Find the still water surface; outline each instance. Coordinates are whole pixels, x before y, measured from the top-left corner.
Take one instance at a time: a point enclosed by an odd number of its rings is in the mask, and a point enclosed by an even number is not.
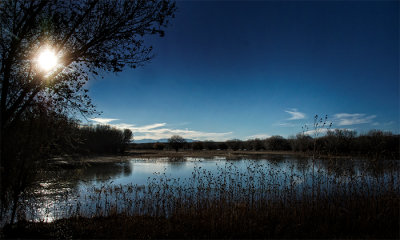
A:
[[[107,204],[107,196],[118,203],[113,194],[106,193],[101,189],[121,189],[125,191],[127,186],[133,186],[137,189],[144,188],[150,184],[162,184],[167,181],[174,182],[173,186],[185,188],[190,185],[198,185],[201,178],[207,179],[209,186],[214,186],[226,182],[240,182],[241,189],[246,186],[258,189],[275,189],[279,196],[279,192],[289,188],[304,193],[311,192],[311,187],[318,181],[318,187],[328,194],[332,187],[350,188],[359,189],[354,187],[354,183],[362,185],[363,191],[383,191],[382,186],[389,188],[395,188],[399,193],[399,161],[386,161],[374,162],[366,160],[332,159],[322,159],[314,160],[307,158],[289,155],[266,155],[252,158],[246,158],[230,160],[224,157],[202,158],[155,158],[149,159],[133,158],[126,162],[118,163],[96,164],[77,169],[49,172],[44,174],[34,195],[28,199],[30,208],[26,217],[36,221],[52,221],[78,211],[85,215],[89,215]],[[133,194],[128,198],[136,198]],[[103,200],[99,203],[100,195]]]

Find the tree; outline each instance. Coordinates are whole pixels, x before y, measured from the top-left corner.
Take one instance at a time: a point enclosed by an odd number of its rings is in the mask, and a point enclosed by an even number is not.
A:
[[[128,129],[121,130],[113,127],[109,125],[88,125],[86,126],[82,126],[77,129],[79,134],[79,142],[77,152],[85,154],[91,154],[96,153],[98,154],[111,153],[115,154],[120,153],[124,153],[125,150],[132,137],[132,132]]]
[[[163,143],[157,142],[153,144],[153,149],[157,150],[161,150],[160,151],[164,149],[165,148],[165,144]]]
[[[226,143],[229,147],[231,149],[234,151],[236,151],[240,149],[242,145],[242,141],[238,139],[231,139],[233,140],[226,141]]]
[[[207,149],[208,150],[214,150],[218,149],[218,144],[216,142],[209,140],[205,141],[203,143],[203,148]]]
[[[123,142],[121,151],[122,153],[126,150],[127,146],[131,143],[133,136],[133,134],[131,130],[129,129],[124,129],[123,134]]]
[[[203,142],[199,141],[195,141],[197,142],[193,142],[192,145],[192,149],[195,150],[202,150],[203,148]]]
[[[11,196],[15,207],[20,192],[25,189],[27,178],[34,168],[20,168],[27,165],[28,148],[33,152],[38,148],[43,149],[42,143],[34,144],[14,138],[16,130],[23,137],[24,131],[33,130],[28,126],[35,127],[32,121],[41,121],[46,122],[50,119],[62,119],[80,113],[86,116],[96,112],[84,86],[89,78],[107,72],[119,72],[126,66],[135,68],[149,61],[152,57],[152,47],[145,44],[144,36],[153,34],[164,35],[164,31],[175,10],[175,3],[168,0],[84,0],[80,1],[68,0],[14,0],[12,1],[0,1],[0,54],[1,58],[0,75],[1,94],[0,99],[0,163],[2,210],[9,200],[7,196]],[[6,186],[14,169],[20,178],[14,181],[21,184],[13,190]],[[43,66],[42,56],[47,55],[52,56],[51,67]],[[40,155],[28,159],[32,163],[44,158]],[[11,151],[13,140],[22,150]],[[20,154],[23,149],[26,154]],[[37,130],[30,132],[37,134]]]
[[[265,149],[263,141],[260,139],[256,138],[254,139],[250,139],[246,141],[247,149],[250,149],[258,151],[262,149]]]
[[[176,135],[172,136],[172,137],[168,139],[168,141],[170,148],[175,149],[176,153],[180,148],[182,148],[186,142],[186,140],[180,136],[179,135]]]
[[[27,1],[17,0],[15,1],[1,1],[0,6],[1,35],[0,54],[2,59],[0,72],[1,88],[0,112],[2,129],[17,120],[34,102],[48,102],[60,112],[75,109],[82,113],[87,113],[93,107],[84,87],[90,75],[97,75],[102,71],[120,72],[127,65],[133,68],[141,65],[150,60],[152,47],[144,44],[143,36],[150,34],[164,35],[163,29],[167,26],[169,17],[173,16],[175,5],[168,0],[157,1],[105,0],[84,0],[80,1],[64,0],[31,0]],[[59,64],[50,70],[44,71],[39,68],[37,60],[40,53],[49,48],[59,59]]]
[[[291,147],[289,141],[281,136],[277,135],[275,136],[273,136],[267,139],[266,140],[267,149],[273,151],[283,151],[290,150]]]

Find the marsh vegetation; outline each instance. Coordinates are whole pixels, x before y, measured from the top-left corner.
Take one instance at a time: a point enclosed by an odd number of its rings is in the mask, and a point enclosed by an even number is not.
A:
[[[178,8],[173,0],[90,0],[82,1],[14,0],[0,2],[0,238],[288,238],[399,238],[399,182],[400,136],[396,128],[389,126],[396,134],[375,130],[362,134],[342,129],[332,129],[327,117],[315,116],[310,135],[308,129],[288,139],[277,135],[263,139],[191,142],[174,134],[167,143],[131,144],[132,132],[105,125],[84,125],[78,119],[95,119],[98,112],[90,97],[88,80],[120,72],[127,76],[125,70],[140,67],[150,62],[155,54],[152,44],[163,46],[151,37],[163,37]],[[259,17],[249,28],[257,31],[248,35],[244,30],[240,36],[250,41],[237,45],[229,40],[238,40],[237,29],[250,19],[250,15],[239,17],[249,5],[238,8],[231,21],[223,12],[231,7],[222,7],[217,15],[218,7],[202,7],[195,2],[196,6],[181,9],[197,9],[178,17],[192,31],[172,31],[179,34],[166,41],[174,44],[167,50],[174,55],[153,70],[161,69],[164,73],[147,76],[133,85],[120,84],[130,90],[129,95],[142,96],[137,98],[145,111],[140,111],[122,91],[107,89],[119,102],[107,101],[111,106],[130,105],[125,113],[132,111],[143,123],[155,121],[154,112],[161,116],[173,109],[170,105],[154,108],[167,95],[167,102],[174,97],[206,118],[212,119],[217,112],[233,109],[238,112],[220,116],[220,127],[248,115],[246,110],[265,109],[265,98],[248,98],[249,94],[262,89],[280,89],[279,84],[272,88],[261,81],[242,83],[258,72],[246,72],[260,68],[264,73],[266,60],[270,68],[292,72],[296,58],[284,56],[294,62],[273,62],[282,58],[282,48],[288,53],[303,49],[302,44],[279,45],[288,41],[310,43],[323,42],[336,54],[319,51],[322,61],[341,52],[347,53],[333,62],[340,62],[353,69],[343,58],[364,67],[357,70],[364,73],[368,66],[389,66],[387,60],[380,64],[352,60],[348,56],[374,56],[363,51],[354,53],[333,48],[351,43],[347,49],[373,49],[377,54],[380,46],[388,46],[384,41],[368,46],[343,36],[343,42],[334,43],[297,37],[306,35],[309,30],[285,25],[290,22],[291,11],[275,11],[273,15],[265,14],[269,8],[260,8],[262,16],[285,16],[271,22]],[[396,100],[395,88],[384,83],[398,83],[396,74],[393,82],[385,80],[386,74],[377,74],[384,76],[377,86],[389,86],[391,91],[356,91],[365,94],[364,110],[370,107],[371,93],[393,96],[375,103],[390,114],[379,119],[380,123],[371,121],[377,116],[364,113],[341,113],[357,124],[364,123],[385,127],[384,119],[393,118],[398,108],[381,103]],[[141,129],[165,133],[204,133],[196,130],[161,129],[162,124],[147,125]],[[369,9],[365,21],[349,10],[374,35],[369,20],[373,20],[378,30],[386,33],[387,24],[379,25]],[[343,69],[343,65],[337,65],[323,75],[347,84],[358,74],[336,77],[337,69]],[[322,39],[329,37],[326,32],[340,33],[340,28],[331,28],[323,22],[340,22],[323,15],[324,21],[315,21],[323,30]],[[301,51],[301,61],[312,63],[304,72],[328,68],[318,66],[319,59],[303,60],[308,51]],[[203,14],[197,22],[207,25],[203,30],[181,16]],[[306,115],[294,109],[284,112],[294,115],[287,121],[306,119]],[[297,34],[276,40],[278,44],[262,40],[259,45],[251,40],[264,39],[272,40],[285,32]],[[279,32],[264,35],[262,29],[270,23],[286,23],[273,25]],[[175,104],[174,109],[184,110],[171,118],[196,115]],[[192,92],[198,89],[207,91],[197,103],[185,100],[198,98]],[[225,72],[234,75],[216,79],[214,93],[205,83],[215,84],[213,78]],[[184,85],[178,80],[186,77],[165,75],[168,71],[182,74],[189,70]],[[274,46],[260,58],[240,53],[262,53],[265,46]],[[279,107],[293,96],[284,91],[281,100],[274,103]],[[296,12],[294,19],[301,25],[311,29],[312,25],[300,22],[301,16]],[[349,33],[358,33],[356,39],[374,39],[368,35],[345,30]],[[174,57],[185,63],[192,63],[199,68],[193,68],[173,61]],[[224,34],[220,39],[217,35],[230,29],[235,30],[235,35]],[[116,125],[138,130],[139,126],[123,123]],[[330,100],[346,100],[345,95],[332,95]],[[187,62],[181,54],[200,57]],[[216,67],[216,71],[208,72],[203,63]],[[333,89],[328,84],[326,88],[313,90],[324,93]],[[343,11],[337,14],[329,9],[324,11],[345,18]],[[203,132],[208,136],[235,136],[229,135]],[[174,45],[189,46],[188,50],[175,49]],[[231,105],[246,98],[253,102]],[[81,158],[103,155],[102,160]],[[297,86],[296,82],[284,82],[290,88]],[[164,94],[153,94],[155,88],[162,89]],[[243,91],[243,87],[253,87],[256,91]],[[144,85],[153,86],[147,91],[141,91]],[[105,123],[116,120],[109,118],[98,121]],[[157,76],[162,76],[162,84],[156,83]],[[346,29],[353,23],[342,21]],[[170,87],[175,88],[169,96],[166,91]],[[202,74],[200,85],[193,85]],[[208,46],[200,45],[204,36]],[[214,15],[225,18],[211,21]],[[297,91],[300,101],[305,94]],[[245,60],[239,68],[237,59]],[[397,72],[383,68],[383,73]],[[211,114],[201,109],[215,109]],[[220,21],[230,25],[218,27]],[[272,76],[280,76],[280,72],[271,72]],[[229,101],[222,93],[233,96]],[[185,36],[196,36],[187,42]],[[155,155],[163,158],[141,158]],[[235,74],[240,69],[248,74]],[[359,89],[359,81],[351,87]],[[381,53],[376,59],[385,60]],[[265,131],[262,125],[256,132]],[[237,129],[245,122],[237,122]],[[223,64],[233,69],[222,69]],[[291,152],[290,156],[277,153]],[[249,51],[252,44],[258,48]],[[202,54],[193,54],[200,48]],[[207,52],[218,53],[208,57]],[[352,125],[347,122],[338,127]],[[207,103],[217,103],[215,108]],[[256,23],[265,25],[256,28]],[[151,101],[142,97],[151,96]],[[391,120],[388,125],[398,123]],[[214,46],[218,51],[209,50]]]
[[[375,161],[340,159],[322,159],[314,160],[308,157],[297,157],[289,155],[271,155],[255,160],[245,158],[233,160],[222,158],[181,158],[133,159],[129,162],[104,166],[99,165],[82,169],[79,176],[69,170],[62,175],[55,176],[52,181],[42,179],[42,184],[47,183],[48,187],[36,194],[36,201],[30,196],[30,207],[20,214],[21,220],[7,236],[18,236],[61,237],[65,234],[70,237],[149,238],[242,238],[246,237],[271,238],[312,238],[316,237],[331,238],[353,237],[362,238],[398,238],[400,179],[397,161]],[[63,188],[52,185],[64,183]],[[75,176],[76,181],[71,181],[71,176]]]

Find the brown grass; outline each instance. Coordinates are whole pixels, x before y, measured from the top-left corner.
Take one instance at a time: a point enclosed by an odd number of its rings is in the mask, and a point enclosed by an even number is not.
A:
[[[349,201],[332,201],[328,199],[318,199],[314,204],[310,201],[288,204],[274,203],[257,207],[249,207],[247,203],[235,204],[218,201],[213,202],[210,206],[197,208],[195,212],[188,209],[181,209],[168,218],[164,216],[136,215],[132,216],[124,214],[120,214],[88,218],[82,217],[76,217],[60,220],[50,223],[37,223],[21,222],[6,230],[6,238],[16,237],[43,238],[136,238],[144,239],[173,238],[363,238],[387,238],[399,239],[399,202],[392,196],[382,196],[378,199],[367,199],[361,196],[353,198]]]
[[[89,194],[86,202],[80,202],[65,211],[65,218],[51,223],[33,223],[22,221],[12,226],[7,226],[4,230],[4,237],[73,238],[364,238],[399,238],[399,209],[400,178],[398,169],[392,169],[387,175],[379,174],[372,178],[364,173],[355,176],[351,172],[332,178],[321,171],[306,173],[300,176],[289,171],[282,175],[279,170],[258,165],[257,161],[252,161],[244,174],[229,162],[216,173],[212,173],[198,167],[194,168],[191,178],[187,180],[171,179],[164,174],[158,174],[145,186],[130,185],[122,186],[103,186],[99,188],[93,188]],[[299,181],[306,182],[311,184],[303,184]]]

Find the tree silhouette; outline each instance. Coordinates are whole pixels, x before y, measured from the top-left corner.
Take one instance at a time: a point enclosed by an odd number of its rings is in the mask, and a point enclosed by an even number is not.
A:
[[[152,47],[145,44],[144,36],[155,34],[162,36],[170,18],[172,18],[175,10],[175,3],[168,0],[81,0],[14,0],[12,1],[0,1],[0,54],[1,58],[0,75],[0,135],[1,157],[0,161],[2,206],[7,202],[6,196],[12,196],[15,208],[20,192],[25,188],[28,174],[33,171],[31,167],[20,168],[27,165],[27,159],[23,156],[28,156],[38,148],[44,149],[41,144],[32,144],[18,140],[15,136],[25,137],[23,131],[32,130],[27,123],[45,118],[47,122],[54,122],[65,117],[72,117],[79,112],[85,116],[96,112],[84,86],[89,78],[107,72],[120,72],[125,66],[135,68],[149,61],[152,57]],[[52,62],[52,68],[41,69],[39,59],[43,51],[51,51],[58,63]],[[10,188],[6,185],[10,182],[22,183],[12,189],[10,194],[6,193]],[[43,158],[42,153],[35,157],[30,157],[29,161],[34,162]],[[9,179],[14,169],[16,173],[17,179]],[[15,150],[10,144],[19,145],[20,150]],[[36,139],[32,134],[32,142]],[[48,137],[46,143],[52,141]],[[22,143],[31,145],[25,147]]]
[[[175,149],[176,153],[180,148],[182,148],[186,142],[186,140],[180,136],[179,135],[176,135],[172,136],[172,137],[168,139],[168,141],[170,148]]]
[[[130,144],[133,139],[133,134],[131,130],[129,129],[124,129],[123,134],[123,149],[122,147],[121,152],[124,152],[129,144]]]
[[[152,47],[145,45],[143,36],[150,34],[164,35],[163,29],[167,26],[169,18],[173,16],[175,4],[167,0],[158,1],[104,0],[88,0],[84,1],[62,0],[38,0],[20,1],[2,1],[0,5],[1,35],[0,52],[2,61],[0,73],[1,85],[1,98],[0,102],[1,118],[1,124],[3,128],[20,117],[23,112],[35,102],[45,101],[51,102],[58,111],[66,111],[66,109],[76,109],[83,113],[89,112],[93,107],[83,87],[90,75],[97,75],[103,71],[119,72],[127,65],[134,68],[150,60]],[[60,59],[60,64],[49,72],[40,71],[35,60],[40,51],[48,47],[52,48]]]

